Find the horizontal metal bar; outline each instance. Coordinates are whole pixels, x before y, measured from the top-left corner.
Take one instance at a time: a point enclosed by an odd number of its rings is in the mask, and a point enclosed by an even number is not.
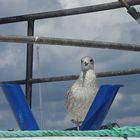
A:
[[[40,13],[30,14],[17,16],[2,18],[0,18],[0,24],[3,24],[16,22],[27,21],[31,19],[35,20],[40,19],[49,18],[53,18],[65,16],[75,15],[88,13],[101,11],[114,9],[123,7],[123,5],[119,2],[110,2],[112,3],[108,3],[95,5],[82,7],[69,9],[53,11]],[[128,0],[128,3],[131,7],[132,5],[136,5],[140,4],[140,0]]]
[[[132,69],[128,70],[119,71],[111,72],[104,72],[96,73],[97,78],[109,77],[116,76],[121,76],[135,74],[140,74],[140,69]],[[33,79],[31,80],[33,84],[36,83],[52,82],[60,81],[75,80],[80,76],[78,75],[70,75],[68,76],[53,77],[47,78],[41,78]]]
[[[109,72],[104,72],[96,73],[97,78],[109,77],[118,76],[122,76],[136,74],[140,74],[140,68],[136,68],[138,69],[132,69],[119,71]],[[39,78],[33,79],[30,81],[34,84],[38,83],[53,82],[62,81],[75,80],[80,76],[78,75],[68,75],[66,76],[51,77],[45,78]],[[0,84],[8,83],[15,84],[25,84],[26,82],[26,80],[16,80],[14,81],[6,81],[0,82]]]
[[[65,81],[71,80],[75,80],[80,76],[78,75],[66,75],[68,76],[63,76],[53,77],[43,78],[39,78],[33,79],[31,80],[33,84],[39,83],[52,82]]]
[[[97,73],[96,77],[97,76],[99,78],[106,77],[119,76],[131,75],[136,74],[140,74],[140,68],[135,68],[137,69],[132,69],[117,71],[107,72],[103,72]]]
[[[140,51],[140,45],[132,44],[115,43],[109,42],[96,41],[86,40],[67,39],[63,38],[58,38],[42,37],[22,36],[4,36],[0,35],[0,42],[7,42],[24,43],[32,43],[41,44],[58,45],[62,45],[66,47],[67,46],[81,47],[96,48],[101,48],[106,49],[104,48],[111,49],[119,50],[132,51]]]
[[[11,84],[19,84],[24,85],[26,82],[26,80],[12,80],[8,81],[1,81],[0,84],[8,84],[6,83]]]

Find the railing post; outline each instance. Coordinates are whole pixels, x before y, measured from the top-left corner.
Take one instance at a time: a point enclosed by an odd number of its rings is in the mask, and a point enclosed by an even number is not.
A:
[[[32,101],[32,84],[31,80],[32,80],[33,64],[33,43],[28,43],[27,46],[27,50],[26,65],[26,90],[25,88],[26,94],[26,98],[28,102],[30,107],[31,107]],[[34,34],[34,19],[33,21],[32,19],[28,21],[27,35],[29,36],[33,36]]]

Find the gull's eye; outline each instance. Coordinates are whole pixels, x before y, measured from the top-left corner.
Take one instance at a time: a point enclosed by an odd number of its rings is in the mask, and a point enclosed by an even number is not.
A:
[[[91,58],[90,63],[93,63],[93,59],[92,60]]]
[[[83,60],[81,60],[81,63],[83,63]]]

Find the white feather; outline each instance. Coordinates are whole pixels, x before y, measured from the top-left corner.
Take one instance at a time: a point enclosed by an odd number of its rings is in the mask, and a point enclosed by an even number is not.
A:
[[[84,119],[90,107],[93,100],[96,95],[98,88],[97,89],[96,78],[95,71],[93,69],[89,69],[86,71],[81,71],[79,78],[77,79],[68,92],[67,99],[66,104],[67,102],[67,109],[70,116],[73,121],[73,122],[77,123],[81,123]]]

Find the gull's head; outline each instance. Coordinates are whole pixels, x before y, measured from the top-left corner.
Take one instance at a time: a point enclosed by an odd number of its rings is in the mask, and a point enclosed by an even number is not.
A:
[[[90,69],[94,69],[94,61],[92,57],[86,56],[85,58],[84,56],[81,60],[81,68],[83,72],[85,72],[89,70]]]

